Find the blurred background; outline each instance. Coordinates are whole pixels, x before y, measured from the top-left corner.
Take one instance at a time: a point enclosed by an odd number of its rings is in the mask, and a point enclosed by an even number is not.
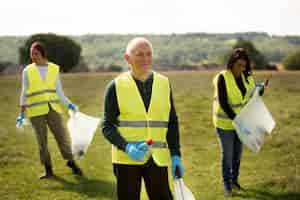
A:
[[[240,183],[245,187],[246,191],[235,195],[232,199],[283,200],[300,200],[300,194],[300,70],[300,0],[253,0],[249,1],[231,0],[153,0],[65,1],[61,0],[41,1],[29,0],[23,1],[11,0],[1,2],[0,11],[0,142],[0,199],[7,200],[54,200],[77,200],[116,199],[116,185],[112,170],[110,154],[111,146],[104,138],[99,127],[84,159],[78,161],[85,174],[84,178],[77,178],[71,175],[64,163],[52,134],[48,134],[54,169],[57,178],[53,180],[39,181],[38,176],[42,173],[43,169],[39,162],[38,149],[34,132],[30,125],[21,130],[16,130],[15,121],[20,110],[19,105],[21,86],[21,72],[29,62],[29,47],[33,40],[40,40],[46,44],[49,60],[59,64],[63,73],[61,77],[65,94],[78,106],[81,112],[98,117],[102,116],[103,96],[107,83],[121,72],[128,69],[123,57],[128,40],[138,36],[146,37],[153,43],[154,53],[154,69],[160,71],[169,77],[180,124],[182,157],[185,170],[184,181],[198,199],[213,200],[224,199],[221,172],[219,143],[212,124],[212,107],[213,95],[212,80],[215,74],[226,66],[229,53],[233,48],[242,47],[246,49],[251,59],[255,79],[258,83],[273,75],[263,97],[264,101],[276,122],[276,127],[271,136],[266,137],[262,150],[257,154],[245,149],[241,165]],[[142,199],[147,199],[144,186],[142,192]],[[66,111],[63,120],[69,118]],[[174,185],[170,177],[170,186]]]
[[[172,0],[160,1],[132,0],[127,2],[115,0],[105,2],[99,1],[89,1],[88,3],[81,1],[72,2],[55,0],[41,3],[40,1],[30,0],[23,2],[15,0],[2,2],[0,16],[1,21],[0,38],[0,74],[18,74],[28,62],[28,49],[33,39],[39,39],[45,42],[48,47],[50,60],[62,65],[63,72],[112,71],[121,71],[127,68],[123,58],[124,50],[128,41],[135,36],[145,36],[153,42],[154,50],[154,68],[161,70],[207,70],[224,67],[230,50],[235,47],[242,47],[246,48],[252,60],[254,69],[270,69],[274,70],[291,69],[299,69],[300,28],[297,24],[300,20],[300,3],[296,0],[279,1],[263,0],[242,1],[236,0],[213,0],[207,1],[185,0]]]

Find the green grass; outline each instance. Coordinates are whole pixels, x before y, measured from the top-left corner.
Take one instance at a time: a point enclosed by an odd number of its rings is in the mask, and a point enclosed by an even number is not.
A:
[[[104,138],[99,128],[86,156],[83,160],[78,161],[85,174],[85,178],[75,178],[66,166],[59,152],[53,136],[49,133],[49,143],[56,179],[39,181],[38,176],[44,171],[39,162],[37,146],[35,136],[31,127],[27,127],[24,133],[17,132],[15,126],[15,119],[19,111],[20,77],[9,76],[0,78],[1,92],[0,101],[1,105],[0,124],[0,199],[6,200],[49,199],[53,200],[106,199],[116,199],[115,180],[112,171],[110,152],[111,148],[109,144]],[[267,138],[261,152],[257,154],[249,152],[245,147],[241,167],[240,182],[248,191],[237,193],[232,199],[285,200],[300,200],[300,141],[299,137],[300,131],[300,73],[274,73],[270,86],[266,91],[264,98],[265,102],[276,120],[277,124],[272,136]],[[212,83],[213,72],[186,72],[174,73],[167,73],[172,83],[175,102],[180,122],[181,142],[185,174],[184,180],[186,184],[192,191],[197,199],[210,200],[223,199],[223,191],[220,164],[220,151],[218,141],[212,125],[211,119]],[[64,90],[68,97],[77,104],[82,112],[96,116],[101,116],[104,90],[106,85],[116,74],[84,74],[80,75],[63,75],[63,82]],[[256,77],[257,82],[263,80],[265,72],[259,72]],[[147,199],[143,188],[142,199]],[[67,120],[67,113],[63,118]]]

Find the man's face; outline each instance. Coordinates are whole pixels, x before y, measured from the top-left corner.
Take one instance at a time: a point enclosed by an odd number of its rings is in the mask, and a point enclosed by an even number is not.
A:
[[[131,53],[132,54],[125,56],[127,57],[126,59],[128,63],[132,66],[133,70],[139,73],[146,73],[151,69],[152,61],[152,50],[148,43],[144,42],[139,42],[141,43],[138,43]]]

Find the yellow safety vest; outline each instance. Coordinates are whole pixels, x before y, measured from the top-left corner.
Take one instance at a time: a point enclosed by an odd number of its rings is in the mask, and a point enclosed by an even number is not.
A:
[[[234,130],[234,128],[232,124],[232,121],[228,116],[223,110],[220,105],[218,99],[218,88],[217,84],[219,76],[220,75],[222,74],[224,78],[225,82],[228,102],[231,107],[236,114],[240,114],[239,113],[242,108],[248,101],[251,97],[253,93],[255,87],[255,83],[253,78],[252,76],[248,76],[248,83],[246,80],[243,74],[242,73],[242,78],[246,91],[245,97],[244,98],[236,82],[231,70],[224,70],[217,74],[213,80],[214,90],[213,113],[213,123],[216,128],[218,128],[226,130]]]
[[[124,137],[126,141],[130,142],[145,141],[149,139],[153,139],[152,152],[152,156],[155,162],[159,166],[168,166],[170,162],[170,153],[168,147],[167,148],[166,136],[168,128],[170,108],[170,87],[168,78],[158,73],[154,72],[153,81],[152,92],[150,104],[147,113],[144,104],[136,84],[129,71],[120,75],[115,79],[117,99],[120,112],[118,119],[117,128],[122,137]],[[133,160],[124,152],[118,149],[114,146],[112,146],[112,162],[120,164],[139,165],[143,164],[147,161],[137,161]]]
[[[26,113],[27,117],[31,117],[43,115],[47,114],[49,112],[49,108],[48,104],[50,104],[52,108],[56,111],[60,113],[62,112],[60,105],[60,101],[56,92],[56,82],[58,77],[59,71],[59,66],[53,63],[48,62],[48,70],[47,75],[45,81],[41,77],[39,71],[35,63],[33,63],[27,66],[28,83],[28,87],[26,91]]]

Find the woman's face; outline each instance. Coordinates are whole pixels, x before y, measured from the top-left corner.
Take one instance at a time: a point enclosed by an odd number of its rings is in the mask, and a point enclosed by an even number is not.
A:
[[[32,62],[37,63],[35,64],[40,64],[44,61],[44,57],[42,56],[40,50],[39,52],[36,48],[32,48],[32,46],[30,50],[30,55]]]
[[[234,75],[237,76],[241,76],[242,72],[245,71],[247,62],[246,61],[242,59],[238,59],[233,65],[232,70]]]

